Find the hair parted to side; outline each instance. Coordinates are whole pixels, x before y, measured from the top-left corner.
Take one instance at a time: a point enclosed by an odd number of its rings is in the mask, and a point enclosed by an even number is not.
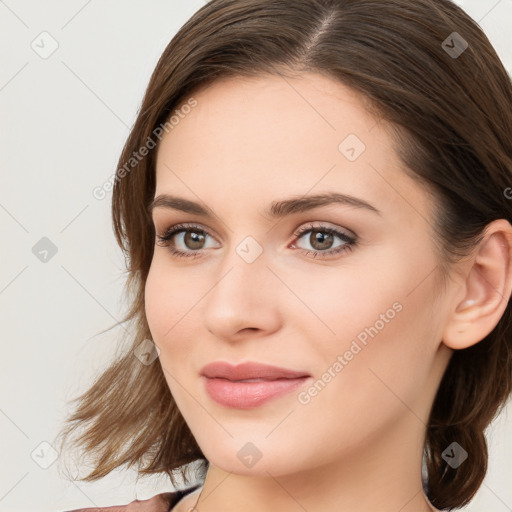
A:
[[[94,470],[81,481],[97,480],[120,466],[137,464],[140,474],[167,473],[173,482],[179,473],[187,480],[185,465],[198,460],[209,466],[174,402],[159,363],[144,365],[133,354],[135,346],[152,337],[145,317],[144,288],[153,255],[155,232],[146,208],[155,193],[156,147],[127,173],[118,172],[172,114],[196,92],[217,79],[239,76],[254,77],[268,73],[285,77],[318,72],[360,92],[373,112],[393,127],[398,152],[412,176],[432,191],[439,206],[435,220],[436,246],[443,275],[448,275],[450,265],[465,255],[480,241],[485,225],[500,217],[512,221],[512,203],[503,193],[512,183],[512,83],[495,51],[481,29],[463,10],[446,0],[211,0],[190,18],[166,47],[151,77],[136,120],[121,155],[113,191],[112,206],[114,233],[127,261],[126,292],[132,302],[123,322],[130,322],[132,336],[124,351],[84,394],[74,399],[78,405],[59,435],[65,448],[72,433],[85,429],[75,444],[94,458]],[[512,390],[512,316],[510,302],[497,326],[485,339],[470,348],[455,351],[443,378],[432,407],[426,435],[425,453],[428,476],[424,492],[435,507],[450,510],[465,506],[478,490],[487,471],[488,456],[484,430],[504,406]],[[470,456],[457,470],[449,467],[440,454],[455,440]],[[467,49],[455,59],[441,45],[455,31],[469,43]]]

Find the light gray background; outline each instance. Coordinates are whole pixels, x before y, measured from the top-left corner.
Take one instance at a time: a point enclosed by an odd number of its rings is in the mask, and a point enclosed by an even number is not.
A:
[[[144,90],[158,58],[179,27],[205,3],[201,0],[143,1],[114,0],[30,1],[0,0],[0,45],[1,169],[0,216],[2,247],[0,251],[0,308],[2,335],[0,418],[1,438],[0,511],[25,511],[58,512],[81,507],[116,505],[147,498],[170,489],[166,477],[136,480],[135,471],[118,471],[95,483],[69,482],[61,478],[55,462],[45,469],[40,466],[51,462],[51,448],[43,443],[53,440],[68,412],[66,402],[84,390],[113,354],[123,331],[118,327],[104,334],[97,334],[118,321],[126,310],[122,298],[124,260],[114,241],[110,216],[110,192],[103,201],[93,198],[92,188],[102,185],[115,171],[118,157],[137,113]],[[474,512],[503,512],[512,510],[512,422],[510,405],[489,430],[490,465],[488,474],[475,500],[466,510]],[[495,46],[508,70],[512,69],[512,0],[467,0],[459,3],[482,27]],[[57,247],[57,254],[42,263],[31,250],[45,236]],[[52,44],[59,46],[53,54],[43,59],[40,54],[51,49]]]

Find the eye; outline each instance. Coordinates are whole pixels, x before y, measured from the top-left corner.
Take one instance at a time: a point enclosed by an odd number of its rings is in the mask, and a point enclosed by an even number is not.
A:
[[[356,244],[356,238],[329,226],[315,226],[312,224],[302,227],[293,234],[298,239],[304,238],[308,244],[312,247],[312,249],[298,248],[306,252],[307,256],[312,255],[313,258],[321,257],[319,258],[329,257],[347,251],[352,250]],[[333,246],[335,237],[342,241],[341,243]],[[306,233],[310,233],[309,237],[305,237]]]
[[[321,258],[329,257],[352,249],[356,244],[356,238],[329,226],[317,226],[311,225],[301,227],[294,233],[294,237],[298,239],[305,238],[313,249],[299,247],[300,251],[305,252],[308,257]],[[162,234],[157,234],[157,245],[168,248],[171,255],[178,257],[199,257],[208,247],[203,246],[207,237],[213,238],[198,225],[190,224],[178,224],[169,228]],[[342,242],[337,245],[333,245],[336,238]],[[310,233],[309,239],[304,237],[307,233]],[[214,244],[213,247],[219,247]]]
[[[164,234],[160,235],[157,234],[157,244],[164,247],[167,247],[173,256],[182,257],[195,257],[200,256],[204,249],[203,245],[206,237],[211,237],[208,233],[196,225],[190,224],[178,224],[166,230]],[[189,251],[175,248],[180,245],[191,250]],[[179,239],[177,243],[172,239],[176,237]],[[185,235],[180,237],[177,235],[181,235]]]

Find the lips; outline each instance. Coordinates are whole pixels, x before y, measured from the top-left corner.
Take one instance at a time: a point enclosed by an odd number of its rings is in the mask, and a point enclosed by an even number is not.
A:
[[[215,362],[207,365],[201,370],[201,375],[210,378],[220,378],[233,381],[239,381],[252,379],[265,380],[294,379],[304,377],[308,377],[309,373],[253,362],[248,362],[234,366],[225,362]]]
[[[254,408],[274,399],[291,392],[301,386],[312,378],[308,373],[254,362],[248,362],[234,366],[225,362],[215,362],[207,365],[200,371],[207,393],[214,401],[223,406],[232,408],[245,409]]]

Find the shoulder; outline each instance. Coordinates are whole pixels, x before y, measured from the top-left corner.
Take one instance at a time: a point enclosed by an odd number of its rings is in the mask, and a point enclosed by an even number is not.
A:
[[[180,499],[197,489],[200,485],[197,485],[187,489],[170,492],[160,493],[147,500],[137,500],[133,501],[128,504],[115,506],[103,507],[83,508],[70,510],[65,512],[169,512],[173,506],[177,504]]]

